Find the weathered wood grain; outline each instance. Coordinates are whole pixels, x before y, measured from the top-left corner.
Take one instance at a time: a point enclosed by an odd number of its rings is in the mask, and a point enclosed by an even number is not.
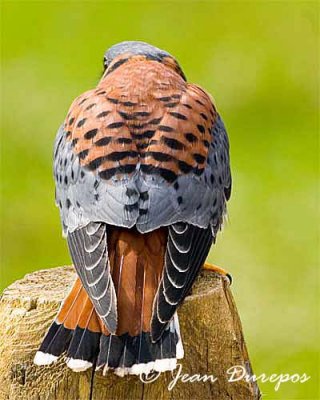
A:
[[[174,377],[169,373],[163,374],[153,383],[143,383],[135,376],[120,378],[111,373],[105,378],[99,372],[95,373],[93,400],[179,400],[209,399],[226,400],[256,400],[260,398],[259,390],[256,384],[243,380],[232,383],[228,382],[227,370],[234,365],[241,365],[251,374],[251,367],[242,332],[241,324],[229,286],[228,278],[209,272],[203,272],[198,279],[193,291],[179,311],[181,329],[185,352],[185,357],[181,362],[182,374],[212,375],[218,379],[214,382],[178,382],[170,392],[168,386]],[[75,373],[68,369],[62,360],[52,366],[44,367],[36,367],[32,361],[35,353],[43,337],[75,277],[75,273],[72,267],[61,267],[35,272],[14,283],[5,290],[0,300],[0,399],[25,400],[83,400],[89,398],[91,371]]]

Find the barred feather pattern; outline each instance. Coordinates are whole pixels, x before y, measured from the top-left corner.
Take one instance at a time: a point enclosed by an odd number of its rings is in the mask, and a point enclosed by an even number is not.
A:
[[[113,281],[110,272],[110,266],[108,254],[106,225],[102,223],[95,223],[91,222],[85,227],[77,230],[68,235],[68,243],[71,255],[77,272],[81,280],[82,284],[89,296],[99,316],[110,332],[115,333],[117,326],[117,300]]]
[[[169,227],[169,231],[168,240],[165,257],[165,262],[163,274],[154,303],[153,310],[153,315],[151,325],[151,332],[154,343],[159,339],[171,320],[178,307],[187,295],[205,260],[210,249],[213,239],[211,228],[204,229],[180,222]]]
[[[135,227],[142,233],[183,221],[205,228],[216,218],[224,207],[224,187],[230,187],[230,175],[227,136],[221,119],[207,93],[197,86],[186,82],[175,69],[164,64],[141,57],[133,57],[104,76],[96,89],[86,92],[73,102],[67,117],[56,138],[54,167],[56,184],[56,200],[60,210],[65,235],[93,221],[129,228]]]

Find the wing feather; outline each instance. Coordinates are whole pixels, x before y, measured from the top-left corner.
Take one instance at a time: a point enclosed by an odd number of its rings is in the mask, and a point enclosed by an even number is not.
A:
[[[161,336],[163,331],[173,316],[177,308],[183,301],[189,291],[205,260],[210,249],[213,238],[211,228],[204,229],[185,223],[178,223],[169,227],[169,231],[163,276],[154,302],[153,313],[151,328],[153,341],[158,340]]]
[[[110,271],[110,265],[108,256],[107,241],[107,230],[105,224],[92,222],[86,226],[68,234],[67,238],[70,251],[75,267],[83,285],[95,308],[97,313],[100,317],[109,331],[115,333],[117,326],[117,306],[115,290]]]

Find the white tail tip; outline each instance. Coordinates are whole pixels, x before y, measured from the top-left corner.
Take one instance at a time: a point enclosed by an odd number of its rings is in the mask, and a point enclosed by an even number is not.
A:
[[[58,357],[48,353],[44,353],[38,350],[34,358],[34,363],[39,366],[44,365],[49,365],[55,362],[58,358]]]
[[[75,372],[79,372],[84,371],[92,367],[93,364],[90,362],[83,360],[70,358],[67,362],[67,366]]]

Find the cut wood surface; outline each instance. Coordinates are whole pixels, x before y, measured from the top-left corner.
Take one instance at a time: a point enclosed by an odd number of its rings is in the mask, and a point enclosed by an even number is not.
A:
[[[216,399],[221,400],[260,400],[260,393],[257,385],[244,379],[232,383],[227,380],[231,377],[227,372],[232,366],[242,366],[250,376],[252,371],[243,335],[240,321],[230,289],[228,278],[211,272],[202,272],[195,285],[191,295],[187,297],[179,312],[180,323],[185,355],[176,371],[161,374],[159,378],[150,383],[143,383],[138,376],[118,377],[111,372],[104,378],[99,371],[94,374],[93,400],[167,400],[171,399],[196,400]],[[59,267],[53,269],[43,270],[27,275],[7,288],[2,295],[0,303],[0,399],[25,400],[89,400],[91,370],[81,373],[74,373],[65,366],[63,358],[51,366],[39,367],[33,364],[33,358],[62,301],[75,279],[74,267]],[[171,390],[167,389],[177,375],[180,369],[184,380],[191,377],[193,381],[182,382],[180,378]],[[197,380],[196,374],[209,378],[206,382]]]

